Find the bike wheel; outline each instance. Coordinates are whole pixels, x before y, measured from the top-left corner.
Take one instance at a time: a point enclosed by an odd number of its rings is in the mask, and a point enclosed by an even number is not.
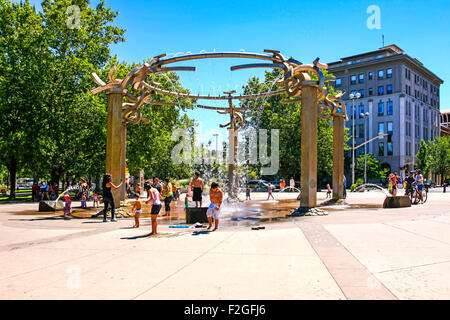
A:
[[[419,202],[419,193],[416,191],[414,191],[412,199],[414,199],[412,202],[412,204],[418,204]]]
[[[423,197],[423,203],[426,203],[428,195],[428,192],[425,188],[422,193]]]

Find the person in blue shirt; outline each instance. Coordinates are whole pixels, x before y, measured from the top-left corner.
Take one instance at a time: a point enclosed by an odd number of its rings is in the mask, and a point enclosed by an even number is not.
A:
[[[345,174],[343,178],[344,191],[343,196],[345,200],[347,195],[346,187],[347,183]]]

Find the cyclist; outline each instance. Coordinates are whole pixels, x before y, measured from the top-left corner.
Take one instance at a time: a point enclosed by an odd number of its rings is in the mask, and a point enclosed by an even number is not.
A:
[[[416,171],[416,175],[415,180],[417,184],[419,195],[421,200],[423,204],[424,203],[423,198],[424,180],[424,178],[422,174],[421,173],[420,169],[417,169]]]
[[[409,174],[409,176],[405,179],[406,185],[405,190],[405,194],[406,196],[411,195],[412,198],[413,190],[413,185],[415,182],[414,173],[412,170]]]

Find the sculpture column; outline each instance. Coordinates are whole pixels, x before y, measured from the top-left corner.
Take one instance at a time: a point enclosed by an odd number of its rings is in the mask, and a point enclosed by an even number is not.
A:
[[[332,184],[333,196],[333,200],[343,199],[344,191],[343,179],[344,173],[344,117],[334,117],[333,120],[333,179]]]
[[[302,104],[301,114],[301,188],[300,207],[305,208],[309,208],[316,207],[317,203],[317,156],[318,102],[318,92],[317,85],[304,85],[302,87],[301,106]]]
[[[112,175],[112,183],[116,185],[120,184],[120,180],[124,179],[124,168],[123,170],[123,179],[122,177],[122,163],[121,158],[125,152],[123,144],[123,127],[126,126],[123,122],[122,108],[123,98],[127,91],[123,89],[116,88],[107,91],[108,99],[108,113],[107,134],[106,157],[106,171]],[[116,207],[120,207],[120,200],[123,187],[117,190],[112,189],[112,192]]]
[[[120,177],[123,182],[124,186],[120,190],[120,199],[121,201],[125,201],[127,197],[126,183],[126,165],[127,167],[126,160],[126,144],[127,130],[127,126],[125,122],[122,122],[121,137],[121,147],[120,162],[121,172]],[[118,202],[115,204],[119,206]]]

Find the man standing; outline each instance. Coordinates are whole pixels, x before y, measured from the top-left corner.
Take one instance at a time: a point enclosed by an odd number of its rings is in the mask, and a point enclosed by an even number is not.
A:
[[[198,206],[198,201],[200,204],[200,208],[202,205],[202,196],[204,185],[203,181],[200,177],[200,172],[198,171],[196,172],[195,173],[195,178],[191,180],[190,185],[191,190],[192,188],[193,194],[193,201],[195,201],[196,205],[197,208]]]
[[[210,195],[210,199],[211,203],[207,211],[207,214],[209,225],[207,230],[209,231],[211,229],[212,225],[212,220],[214,217],[215,227],[213,230],[214,231],[218,230],[220,209],[223,199],[223,193],[216,182],[215,182],[211,184]]]

